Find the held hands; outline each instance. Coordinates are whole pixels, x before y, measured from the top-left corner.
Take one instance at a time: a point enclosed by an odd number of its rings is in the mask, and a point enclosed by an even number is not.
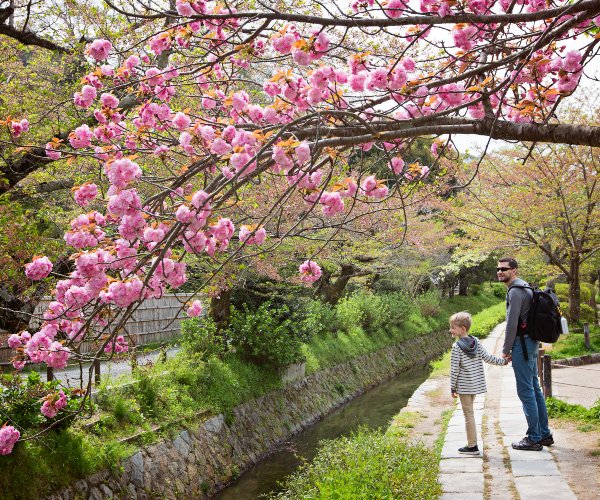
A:
[[[457,392],[451,391],[451,394],[453,398],[457,398],[458,396]]]
[[[508,363],[512,361],[512,355],[510,354],[505,354],[503,353],[501,357],[506,360],[505,361],[504,366],[507,365],[508,365]]]

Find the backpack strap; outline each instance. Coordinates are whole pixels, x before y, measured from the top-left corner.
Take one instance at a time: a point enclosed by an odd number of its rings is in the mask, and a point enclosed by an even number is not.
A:
[[[517,335],[520,339],[525,360],[527,361],[529,360],[525,342],[524,337],[526,328],[528,324],[532,324],[531,320],[533,315],[533,300],[528,313],[528,317],[527,321],[524,325],[520,324],[517,327]],[[531,289],[533,295],[534,288],[528,285],[511,285],[507,291],[507,298],[511,288]],[[519,320],[520,322],[520,315]]]

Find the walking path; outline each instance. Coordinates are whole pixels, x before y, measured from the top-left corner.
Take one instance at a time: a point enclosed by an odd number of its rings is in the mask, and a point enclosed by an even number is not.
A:
[[[500,391],[499,412],[486,403],[486,394],[478,395],[475,401],[475,416],[478,429],[479,449],[483,451],[480,456],[466,457],[458,453],[458,448],[466,444],[466,437],[463,414],[459,402],[449,422],[441,457],[440,468],[440,480],[444,493],[441,500],[459,499],[464,500],[490,498],[508,498],[515,497],[514,492],[522,499],[530,500],[551,498],[562,500],[568,500],[577,498],[560,472],[559,465],[549,447],[538,452],[512,450],[511,443],[524,437],[527,425],[520,401],[517,396],[513,370],[509,367],[501,367],[484,364],[488,381],[493,373],[494,383],[498,380],[500,384],[494,386],[488,385],[488,391]],[[506,491],[493,493],[486,483],[494,480],[492,471],[483,472],[492,457],[496,467],[504,463],[504,470],[500,472],[508,477],[510,488]],[[503,323],[495,328],[488,338],[482,341],[485,348],[496,355],[500,355],[505,324]],[[503,446],[487,446],[483,441],[483,436],[494,436]],[[485,456],[492,447],[494,453],[503,453],[502,457]]]

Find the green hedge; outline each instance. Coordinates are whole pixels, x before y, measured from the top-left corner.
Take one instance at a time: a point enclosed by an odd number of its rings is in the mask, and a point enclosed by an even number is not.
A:
[[[473,316],[473,323],[469,332],[470,334],[479,338],[483,338],[487,337],[494,327],[505,320],[506,312],[505,303],[503,302],[486,309]]]

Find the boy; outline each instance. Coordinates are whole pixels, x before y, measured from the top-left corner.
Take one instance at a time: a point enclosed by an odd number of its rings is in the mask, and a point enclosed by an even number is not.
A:
[[[479,450],[477,444],[477,435],[474,415],[473,404],[476,394],[485,393],[487,390],[482,360],[491,364],[506,365],[509,360],[489,354],[476,337],[468,335],[471,324],[471,315],[467,312],[458,312],[449,318],[450,332],[453,337],[457,337],[457,341],[453,344],[451,354],[451,373],[450,377],[452,398],[459,396],[464,416],[467,436],[467,445],[458,449],[459,453],[470,455],[479,455]]]

